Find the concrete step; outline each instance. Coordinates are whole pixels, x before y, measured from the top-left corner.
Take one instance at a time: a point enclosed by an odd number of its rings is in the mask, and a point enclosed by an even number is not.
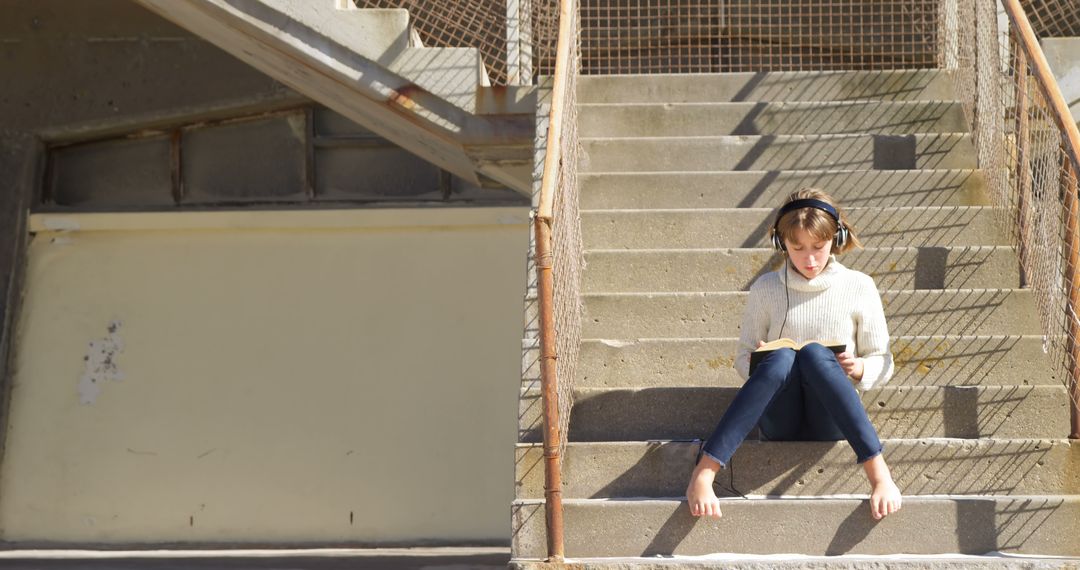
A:
[[[958,495],[1023,495],[1080,493],[1080,443],[1074,445],[1067,439],[934,439],[912,440],[883,440],[886,460],[904,496],[949,494]],[[631,442],[578,442],[568,444],[562,464],[563,498],[679,497],[685,493],[700,441],[635,441]],[[714,487],[718,495],[804,496],[869,493],[869,487],[864,472],[854,464],[854,454],[846,442],[770,442],[747,441],[738,449],[727,469],[720,470]],[[544,461],[542,444],[518,444],[516,458],[516,496],[520,499],[538,499],[544,497]]]
[[[586,268],[581,282],[585,293],[711,291],[746,291],[760,274],[782,267],[781,255],[770,249],[728,249],[652,250],[589,250],[585,252]],[[970,247],[872,248],[850,251],[839,258],[845,266],[871,275],[880,289],[943,289],[1020,287],[1018,261],[1012,249],[1005,246]]]
[[[859,570],[871,568],[934,570],[970,570],[974,568],[985,570],[1041,570],[1062,569],[1077,570],[1080,560],[1070,557],[1011,555],[993,553],[985,555],[900,555],[894,554],[872,555],[813,556],[774,554],[756,555],[734,554],[713,554],[698,556],[606,557],[576,557],[553,563],[539,559],[511,558],[508,568],[512,570],[563,570],[571,563],[574,570],[698,570]]]
[[[867,500],[862,498],[746,499],[721,499],[722,519],[692,517],[684,500],[672,499],[624,500],[572,499],[564,500],[565,550],[568,557],[700,555],[718,553],[837,555],[844,554],[896,554],[901,548],[905,554],[979,554],[1001,552],[1018,554],[1080,556],[1080,541],[1075,540],[1080,527],[1080,497],[1066,496],[960,497],[913,497],[905,499],[901,513],[876,522],[871,518]],[[515,558],[538,558],[546,555],[543,503],[538,500],[517,500],[512,506],[512,551]]]
[[[477,114],[477,89],[488,80],[479,51],[475,48],[437,48],[411,47],[398,54],[387,66],[389,70],[411,80],[415,85],[470,113]]]
[[[871,420],[881,438],[913,438],[936,437],[963,438],[1057,438],[1067,436],[1069,428],[1069,399],[1064,386],[982,386],[910,387],[885,385],[860,394]],[[707,438],[711,433],[739,389],[723,387],[676,387],[611,389],[578,388],[575,392],[575,402],[569,425],[569,441],[633,441]],[[528,390],[520,396],[519,441],[526,444],[542,441],[540,391]]]
[[[697,102],[866,100],[950,100],[956,96],[951,78],[947,72],[936,70],[902,71],[777,72],[676,75],[656,74],[652,75],[584,76],[578,80],[578,103],[674,103]]]
[[[1047,353],[1043,353],[1042,335],[1026,336],[892,336],[890,345],[896,370],[888,386],[1063,385]],[[582,388],[613,388],[711,386],[738,387],[744,382],[733,367],[738,338],[660,339],[610,340],[586,339],[581,342],[576,386]],[[533,349],[524,377],[526,387],[539,384],[538,349]]]
[[[737,337],[748,292],[692,292],[688,293],[612,293],[584,295],[584,309],[582,319],[582,338],[605,339]],[[938,291],[884,291],[881,295],[890,334],[894,336],[969,335],[1042,335],[1034,297],[1028,289],[967,289]]]
[[[961,104],[953,101],[809,101],[799,102],[685,103],[615,104],[583,104],[578,107],[580,137],[644,137],[669,136],[822,134],[863,133],[900,134],[966,132],[968,128]]]
[[[775,210],[768,208],[741,208],[700,209],[609,210],[581,210],[583,244],[586,249],[680,249],[757,248],[770,247],[769,234]],[[979,206],[919,207],[892,208],[864,207],[846,209],[848,219],[865,247],[871,248],[902,247],[924,247],[1003,246],[1009,244],[1005,233],[998,230],[999,209]]]
[[[580,188],[579,204],[582,209],[713,208],[775,208],[791,193],[805,187],[822,188],[846,207],[961,206],[990,205],[985,189],[987,184],[980,170],[835,170],[827,171],[616,172],[579,173]]]
[[[578,169],[584,172],[607,171],[638,172],[647,171],[790,170],[839,169],[852,170],[867,169],[890,170],[937,169],[968,169],[977,167],[976,156],[969,134],[944,134],[890,135],[853,134],[833,135],[704,136],[700,137],[586,138],[580,139],[585,156]]]

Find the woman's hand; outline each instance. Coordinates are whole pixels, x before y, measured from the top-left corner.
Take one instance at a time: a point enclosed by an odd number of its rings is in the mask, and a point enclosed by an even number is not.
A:
[[[855,357],[853,353],[849,352],[844,352],[837,355],[837,360],[847,375],[856,380],[861,380],[864,372],[864,366],[862,358]]]
[[[757,342],[757,348],[758,348],[762,347],[765,343],[765,342],[760,340],[758,341]]]

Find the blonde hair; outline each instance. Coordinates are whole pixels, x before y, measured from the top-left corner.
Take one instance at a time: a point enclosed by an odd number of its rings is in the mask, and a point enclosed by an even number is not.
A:
[[[792,236],[795,230],[802,229],[816,239],[832,241],[838,229],[837,223],[830,214],[817,208],[807,207],[788,212],[782,217],[774,222],[775,233],[782,243],[785,238]],[[839,254],[862,246],[856,235],[855,229],[847,219],[845,212],[841,210],[833,198],[821,190],[814,188],[804,188],[787,196],[784,204],[803,199],[815,199],[825,202],[833,207],[837,212],[841,221],[848,231],[848,237],[843,247],[833,246],[832,253]]]

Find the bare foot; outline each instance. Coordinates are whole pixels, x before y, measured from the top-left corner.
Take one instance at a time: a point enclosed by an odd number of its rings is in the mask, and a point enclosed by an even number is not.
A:
[[[708,457],[703,455],[692,475],[686,493],[689,507],[692,515],[696,517],[703,516],[714,516],[719,519],[722,515],[719,500],[711,487],[717,472],[720,468],[720,464]]]
[[[890,514],[897,512],[902,506],[902,498],[900,490],[891,477],[891,473],[885,462],[884,457],[880,454],[864,463],[864,468],[872,488],[870,500],[870,510],[874,519],[879,520]]]
[[[870,506],[872,515],[874,519],[879,520],[897,511],[901,508],[902,501],[901,492],[891,478],[876,483],[873,487],[870,499]]]

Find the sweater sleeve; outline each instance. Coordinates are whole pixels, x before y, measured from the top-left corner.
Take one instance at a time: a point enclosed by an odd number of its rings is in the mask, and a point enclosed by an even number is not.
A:
[[[757,346],[758,340],[767,341],[769,326],[769,313],[767,309],[766,292],[766,284],[760,279],[751,286],[740,330],[740,337],[735,360],[735,367],[741,378],[745,381],[749,376],[749,368],[750,354]]]
[[[893,359],[889,349],[889,335],[880,295],[872,278],[866,275],[864,284],[860,288],[856,327],[857,356],[863,359],[864,369],[862,378],[856,385],[861,391],[885,384],[891,377],[894,370]]]

